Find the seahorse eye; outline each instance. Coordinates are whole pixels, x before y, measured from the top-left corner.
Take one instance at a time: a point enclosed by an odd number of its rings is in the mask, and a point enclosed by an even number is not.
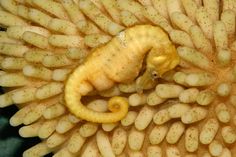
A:
[[[157,79],[159,76],[157,71],[152,71],[152,79]]]

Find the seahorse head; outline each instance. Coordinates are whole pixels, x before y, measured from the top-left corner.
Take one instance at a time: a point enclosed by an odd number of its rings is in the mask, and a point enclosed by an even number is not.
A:
[[[167,72],[173,69],[179,64],[180,60],[180,59],[177,53],[175,46],[171,44],[168,44],[168,46],[163,46],[156,48],[151,49],[147,57],[147,67],[152,73],[153,77],[161,77]]]

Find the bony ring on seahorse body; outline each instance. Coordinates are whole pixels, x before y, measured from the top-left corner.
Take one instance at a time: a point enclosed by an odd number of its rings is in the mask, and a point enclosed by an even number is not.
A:
[[[94,111],[88,108],[81,103],[81,98],[90,92],[95,88],[97,90],[103,90],[111,88],[116,83],[125,83],[134,80],[138,75],[142,66],[142,63],[147,53],[146,66],[146,71],[142,77],[141,81],[137,84],[138,88],[142,90],[146,83],[154,78],[152,76],[157,77],[152,73],[157,73],[159,78],[166,72],[176,67],[179,63],[179,57],[174,46],[169,39],[168,35],[159,27],[150,25],[137,25],[122,32],[111,40],[111,41],[103,46],[96,49],[87,57],[85,61],[74,70],[67,80],[65,88],[65,101],[67,107],[71,113],[80,118],[91,122],[102,123],[110,123],[119,121],[128,113],[128,104],[127,99],[119,96],[111,98],[108,103],[108,109],[112,112],[107,112],[103,113]]]

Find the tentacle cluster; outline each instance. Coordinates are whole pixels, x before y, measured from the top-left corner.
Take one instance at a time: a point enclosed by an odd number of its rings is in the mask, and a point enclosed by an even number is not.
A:
[[[235,82],[236,78],[235,55],[236,48],[235,27],[236,4],[234,0],[103,0],[0,0],[0,26],[6,30],[0,32],[0,85],[6,89],[5,93],[0,96],[0,108],[15,104],[19,105],[19,111],[14,114],[10,120],[12,126],[24,125],[19,130],[21,137],[40,137],[43,141],[23,152],[23,157],[42,156],[54,152],[54,157],[65,156],[74,157],[79,156],[83,157],[100,156],[108,157],[119,156],[138,156],[142,157],[165,156],[169,157],[178,156],[204,157],[209,156],[230,157],[236,155],[236,103]],[[89,109],[102,113],[117,110],[116,101],[124,99],[113,99],[112,97],[119,96],[126,97],[129,107],[127,115],[121,120],[115,123],[93,123],[76,117],[69,111],[65,105],[64,95],[66,82],[71,73],[85,61],[91,53],[118,36],[123,40],[124,35],[122,32],[135,25],[148,25],[160,27],[166,32],[177,49],[177,53],[180,58],[180,62],[177,68],[166,73],[157,81],[148,81],[155,75],[152,67],[147,64],[147,69],[140,69],[141,71],[133,81],[117,83],[108,90],[89,92],[84,101]],[[160,68],[164,69],[172,64],[165,61]],[[112,67],[114,63],[107,61],[107,67]],[[131,70],[122,76],[128,76],[133,70],[130,63]],[[119,59],[120,63],[126,58],[132,60],[130,56]],[[154,63],[161,63],[163,59],[157,59]],[[144,88],[143,92],[136,91]],[[136,50],[139,44],[132,49]],[[145,70],[154,75],[149,75]],[[105,74],[112,74],[110,71]],[[118,52],[122,51],[112,50]]]

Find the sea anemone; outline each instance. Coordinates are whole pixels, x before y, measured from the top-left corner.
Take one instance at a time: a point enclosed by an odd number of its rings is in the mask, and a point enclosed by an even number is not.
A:
[[[0,0],[0,21],[1,27],[7,30],[0,32],[0,86],[4,87],[5,93],[0,96],[0,108],[16,104],[20,110],[10,118],[10,125],[15,126],[23,125],[18,132],[23,137],[39,137],[42,142],[23,152],[23,157],[34,157],[43,156],[52,152],[54,157],[93,157],[98,156],[111,157],[116,156],[123,157],[127,156],[134,157],[159,157],[163,156],[172,157],[206,157],[211,156],[230,157],[236,154],[236,90],[235,86],[236,76],[235,56],[236,51],[235,26],[236,2],[231,0],[129,0]],[[109,90],[91,93],[83,101],[87,103],[89,108],[101,112],[107,112],[107,102],[110,97],[121,95],[128,98],[129,106],[129,111],[125,118],[116,123],[104,124],[93,123],[76,117],[67,110],[64,99],[64,90],[65,82],[71,72],[83,62],[91,51],[108,42],[126,28],[141,24],[148,24],[159,26],[169,35],[170,39],[175,45],[181,60],[179,66],[151,84],[141,93],[136,91],[136,84],[141,78],[141,73],[135,81],[125,84],[118,84]]]

